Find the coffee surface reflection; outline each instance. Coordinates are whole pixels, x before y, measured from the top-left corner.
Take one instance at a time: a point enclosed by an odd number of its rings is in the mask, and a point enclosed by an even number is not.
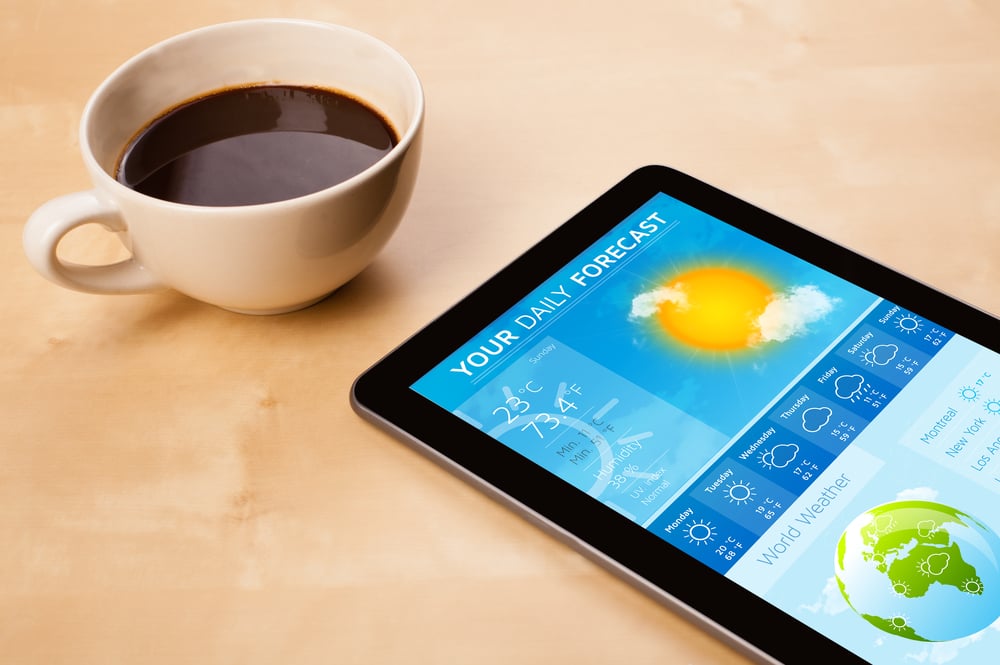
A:
[[[340,92],[323,88],[285,85],[254,85],[224,89],[198,98],[166,111],[137,134],[123,152],[115,172],[118,181],[137,191],[170,202],[203,206],[233,206],[262,204],[299,197],[336,185],[369,168],[393,148],[399,140],[395,131],[381,113],[364,102]]]

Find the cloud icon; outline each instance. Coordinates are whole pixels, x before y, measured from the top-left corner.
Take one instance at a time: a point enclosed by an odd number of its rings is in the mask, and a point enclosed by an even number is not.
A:
[[[922,520],[918,522],[917,527],[918,535],[923,538],[927,538],[937,530],[937,523],[933,520]]]
[[[919,567],[921,572],[926,575],[937,576],[941,575],[948,567],[950,563],[950,556],[948,553],[941,552],[931,554],[924,561],[920,562]]]
[[[837,397],[846,400],[852,399],[860,393],[864,380],[863,376],[856,374],[840,376],[835,382],[835,392]]]
[[[815,433],[819,431],[829,423],[833,413],[832,409],[828,407],[814,407],[805,410],[802,415],[802,426],[804,430],[811,433]]]
[[[895,344],[880,344],[865,352],[863,360],[872,365],[885,366],[895,358],[899,350]]]
[[[895,529],[895,521],[893,515],[879,515],[874,521],[874,529],[876,533],[881,534],[889,533]]]
[[[764,452],[761,456],[760,460],[762,465],[766,467],[783,468],[787,467],[796,457],[799,450],[799,446],[795,444],[778,444],[771,449]]]
[[[784,292],[775,294],[758,320],[761,342],[783,342],[807,331],[809,324],[820,320],[832,311],[838,300],[827,295],[816,286],[812,285],[792,287]]]

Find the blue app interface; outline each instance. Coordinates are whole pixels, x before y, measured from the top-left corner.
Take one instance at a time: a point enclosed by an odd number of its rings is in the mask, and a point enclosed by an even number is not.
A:
[[[872,662],[987,662],[1000,646],[1000,514],[1000,356],[911,311],[902,308],[662,193],[651,199],[413,385],[414,390],[679,549]]]

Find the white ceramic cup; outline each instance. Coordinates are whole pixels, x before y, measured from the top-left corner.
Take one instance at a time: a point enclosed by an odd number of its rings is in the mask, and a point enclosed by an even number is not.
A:
[[[210,26],[179,35],[148,49],[123,64],[100,85],[85,107],[80,128],[80,148],[95,188],[62,196],[43,204],[27,221],[22,240],[29,260],[41,274],[64,287],[91,293],[133,293],[172,288],[199,300],[241,313],[272,314],[296,310],[317,302],[354,277],[370,263],[397,227],[410,199],[418,168],[424,109],[423,91],[415,71],[395,50],[365,33],[332,24],[286,19],[254,19]],[[150,121],[177,104],[223,88],[256,83],[279,83],[331,88],[364,100],[385,115],[401,139],[396,146],[372,166],[344,182],[312,194],[271,203],[241,206],[215,207],[178,204],[143,195],[116,181],[114,170],[125,145]],[[56,252],[61,239],[74,228],[97,223],[117,234],[132,256],[118,263],[97,266],[75,264],[60,258]]]

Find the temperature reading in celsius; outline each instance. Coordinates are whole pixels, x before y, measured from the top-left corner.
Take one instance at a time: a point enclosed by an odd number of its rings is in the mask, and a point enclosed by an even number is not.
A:
[[[696,474],[727,441],[729,437],[556,339],[545,336],[519,360],[514,361],[490,378],[455,409],[455,413],[487,434],[638,524],[650,519],[677,490],[682,481]]]
[[[559,412],[555,415],[547,411],[531,413],[532,404],[528,398],[542,392],[545,387],[530,380],[515,390],[506,385],[501,389],[505,398],[504,403],[491,410],[493,415],[505,419],[507,425],[512,426],[519,423],[523,416],[525,420],[521,427],[521,431],[531,431],[540,439],[544,439],[546,432],[556,430],[561,423],[560,416],[578,408],[577,404],[569,399],[571,393],[582,395],[582,389],[575,384],[560,383],[552,406]]]

